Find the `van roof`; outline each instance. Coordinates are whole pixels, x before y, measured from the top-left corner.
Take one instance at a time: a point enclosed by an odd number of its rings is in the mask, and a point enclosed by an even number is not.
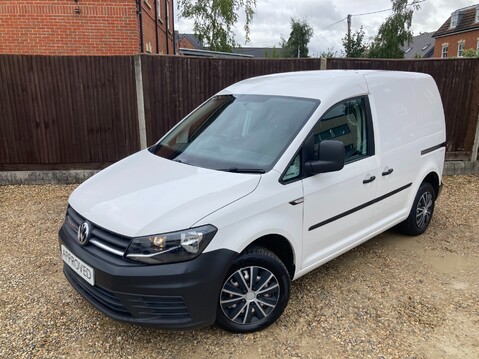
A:
[[[300,97],[318,99],[324,101],[330,98],[338,98],[337,96],[344,98],[367,94],[369,91],[364,76],[375,74],[374,81],[392,80],[395,78],[409,78],[428,77],[428,75],[411,72],[383,71],[378,70],[318,70],[314,71],[304,71],[281,73],[251,78],[239,82],[230,86],[219,94],[250,94]]]

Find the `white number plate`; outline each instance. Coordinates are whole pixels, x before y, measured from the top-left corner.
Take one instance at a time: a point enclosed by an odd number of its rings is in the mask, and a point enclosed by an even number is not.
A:
[[[69,251],[65,246],[61,245],[61,252],[63,261],[79,275],[90,284],[94,286],[94,269],[86,264]]]

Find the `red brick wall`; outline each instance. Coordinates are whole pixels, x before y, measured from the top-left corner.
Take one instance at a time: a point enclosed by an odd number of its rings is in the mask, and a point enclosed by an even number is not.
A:
[[[182,37],[180,41],[179,39],[178,48],[197,49],[197,47],[186,37]]]
[[[434,58],[441,58],[442,46],[444,43],[448,43],[448,53],[447,58],[457,57],[458,45],[459,41],[465,41],[464,49],[472,49],[476,50],[477,46],[477,42],[479,38],[479,30],[477,30],[438,38],[435,39]]]
[[[77,5],[74,0],[0,0],[0,54],[34,54],[57,55],[113,55],[134,54],[139,52],[139,27],[135,0],[79,0]],[[81,13],[74,13],[77,7]]]
[[[143,25],[144,51],[147,52],[165,54],[174,54],[173,31],[173,11],[172,0],[156,0],[161,6],[159,20],[157,21],[158,31],[158,44],[156,40],[155,25],[155,0],[142,0],[143,6]],[[170,24],[169,30],[167,30],[166,17],[166,1],[170,1],[168,6],[169,12],[168,20]],[[167,32],[168,34],[168,47],[167,44]]]

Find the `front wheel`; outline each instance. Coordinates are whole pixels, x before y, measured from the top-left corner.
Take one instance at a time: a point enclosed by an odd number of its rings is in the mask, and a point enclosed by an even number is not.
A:
[[[286,268],[279,258],[273,252],[261,247],[253,247],[242,254],[237,258],[231,267],[222,286],[218,304],[216,323],[225,330],[237,333],[253,332],[264,329],[276,321],[284,311],[289,299],[291,279]]]
[[[430,183],[425,182],[421,184],[414,200],[412,208],[407,219],[399,225],[400,230],[406,234],[411,235],[419,235],[425,232],[429,225],[434,211],[436,195],[434,188]]]

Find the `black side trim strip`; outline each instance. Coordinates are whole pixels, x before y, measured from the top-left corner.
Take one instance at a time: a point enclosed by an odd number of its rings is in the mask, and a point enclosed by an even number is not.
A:
[[[324,221],[318,223],[310,227],[307,231],[311,231],[325,225],[356,212],[367,207],[387,198],[408,188],[413,184],[411,183],[408,184],[388,193],[354,208],[330,218]]]
[[[421,151],[421,156],[429,153],[446,146],[446,142],[444,142],[440,144],[426,149]]]

